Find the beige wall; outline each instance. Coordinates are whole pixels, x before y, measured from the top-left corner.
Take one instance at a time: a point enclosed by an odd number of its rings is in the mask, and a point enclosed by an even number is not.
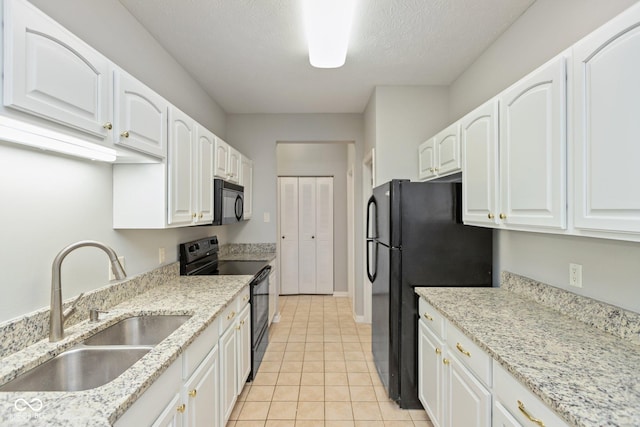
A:
[[[228,116],[227,127],[228,140],[243,153],[254,160],[253,203],[253,220],[228,227],[229,240],[239,242],[276,242],[277,219],[277,165],[276,144],[284,142],[353,142],[355,159],[363,159],[363,116],[359,114],[232,114]],[[355,286],[356,293],[355,304],[357,313],[362,314],[362,274],[364,266],[363,262],[362,247],[357,243],[363,241],[363,214],[361,187],[361,160],[356,160],[355,165],[355,185],[356,189],[355,200],[356,221],[355,225],[356,271]],[[264,213],[269,214],[270,222],[264,223]]]

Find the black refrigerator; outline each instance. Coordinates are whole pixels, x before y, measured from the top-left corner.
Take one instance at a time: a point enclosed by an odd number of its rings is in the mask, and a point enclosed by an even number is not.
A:
[[[417,381],[417,343],[418,299],[413,287],[492,286],[492,233],[490,229],[462,225],[462,191],[460,183],[411,182],[406,180],[393,180],[374,189],[367,206],[367,273],[372,284],[372,349],[375,366],[390,398],[396,401],[401,408],[412,409],[422,408],[418,398]]]

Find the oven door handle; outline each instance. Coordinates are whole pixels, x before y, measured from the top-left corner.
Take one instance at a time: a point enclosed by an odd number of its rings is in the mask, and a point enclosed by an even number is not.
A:
[[[270,274],[272,267],[268,265],[264,267],[263,267],[256,275],[253,281],[253,283],[258,283],[264,280]]]

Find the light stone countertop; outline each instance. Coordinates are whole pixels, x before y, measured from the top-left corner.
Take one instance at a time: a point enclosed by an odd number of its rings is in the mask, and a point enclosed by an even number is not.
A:
[[[167,282],[110,308],[108,315],[102,315],[100,323],[81,322],[66,329],[66,336],[62,341],[50,344],[46,338],[18,352],[3,358],[0,367],[0,379],[5,378],[2,382],[48,359],[73,346],[94,333],[126,317],[143,314],[187,314],[193,316],[170,336],[164,340],[115,380],[100,387],[80,392],[0,392],[0,425],[21,426],[111,426],[135,401],[206,328],[216,317],[249,283],[252,276],[200,276],[196,277],[176,276]],[[33,403],[38,398],[42,403],[42,409],[38,411],[28,410],[18,411],[15,404],[18,399]]]
[[[640,426],[640,345],[599,330],[534,300],[502,288],[416,288],[415,292],[429,303],[563,418],[568,424],[576,426]]]

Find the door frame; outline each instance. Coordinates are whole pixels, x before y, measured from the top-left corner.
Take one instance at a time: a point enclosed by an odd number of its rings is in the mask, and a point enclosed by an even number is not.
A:
[[[347,173],[347,270],[348,294],[352,302],[352,312],[356,313],[355,300],[355,222],[355,192],[354,165],[350,164]]]
[[[363,204],[366,208],[368,200],[373,193],[373,189],[376,185],[375,178],[375,148],[372,148],[364,157],[362,164],[362,182]],[[365,259],[363,266],[363,323],[371,323],[372,319],[372,284],[369,280],[366,271],[366,257],[362,257]],[[366,223],[366,218],[367,212],[365,208],[364,212],[363,223],[364,232],[362,236],[367,236]],[[366,239],[363,239],[363,254],[366,254],[367,248],[366,243]]]

